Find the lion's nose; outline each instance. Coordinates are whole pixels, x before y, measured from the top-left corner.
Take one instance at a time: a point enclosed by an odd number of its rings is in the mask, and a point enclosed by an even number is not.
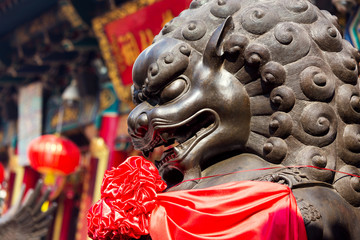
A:
[[[132,116],[128,118],[128,125],[130,129],[137,137],[144,137],[146,133],[148,130],[148,126],[149,122],[148,121],[148,117],[146,113],[141,113],[140,115],[136,116],[137,117]]]

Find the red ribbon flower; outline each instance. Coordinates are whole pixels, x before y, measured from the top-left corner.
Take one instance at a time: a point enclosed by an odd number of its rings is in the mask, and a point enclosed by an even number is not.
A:
[[[101,240],[116,239],[125,240],[131,238],[140,238],[140,236],[149,234],[149,220],[151,211],[155,208],[157,193],[164,191],[166,187],[165,183],[161,178],[156,168],[153,164],[142,157],[137,156],[135,157],[130,157],[116,168],[106,171],[102,184],[101,191],[101,199],[91,207],[88,213],[88,234],[90,238]]]

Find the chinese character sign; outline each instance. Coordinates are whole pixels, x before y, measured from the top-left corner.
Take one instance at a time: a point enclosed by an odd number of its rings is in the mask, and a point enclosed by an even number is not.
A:
[[[132,83],[132,67],[138,55],[147,47],[152,43],[154,36],[158,34],[164,25],[183,10],[187,8],[190,4],[191,0],[160,0],[150,4],[152,1],[148,0],[150,5],[140,6],[143,1],[133,2],[101,18],[96,19],[93,24],[94,30],[100,39],[100,46],[105,60],[109,69],[109,76],[120,99],[127,101],[130,95],[130,87]],[[122,91],[118,91],[120,87]]]

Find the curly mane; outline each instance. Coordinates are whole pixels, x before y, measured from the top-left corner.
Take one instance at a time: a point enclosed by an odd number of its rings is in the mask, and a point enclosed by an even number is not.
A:
[[[184,11],[165,26],[154,41],[164,38],[174,38],[186,42],[203,55],[211,34],[204,34],[214,32],[227,18],[232,17],[232,27],[224,37],[220,47],[224,54],[223,68],[234,75],[245,87],[250,98],[251,117],[251,132],[246,145],[246,151],[253,153],[272,163],[286,165],[308,165],[359,174],[360,158],[360,105],[358,77],[359,52],[342,38],[336,18],[325,11],[321,11],[309,2],[304,0],[193,0],[189,9]],[[355,206],[360,206],[360,183],[358,179],[342,178],[342,174],[312,168],[301,170],[312,180],[331,183],[348,202]]]

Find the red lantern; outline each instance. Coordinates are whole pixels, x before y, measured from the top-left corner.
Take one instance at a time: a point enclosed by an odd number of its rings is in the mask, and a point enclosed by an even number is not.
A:
[[[43,174],[60,175],[67,175],[75,171],[80,161],[80,152],[77,146],[71,141],[65,138],[55,135],[43,135],[33,140],[30,144],[28,150],[28,158],[29,158],[31,167]]]

